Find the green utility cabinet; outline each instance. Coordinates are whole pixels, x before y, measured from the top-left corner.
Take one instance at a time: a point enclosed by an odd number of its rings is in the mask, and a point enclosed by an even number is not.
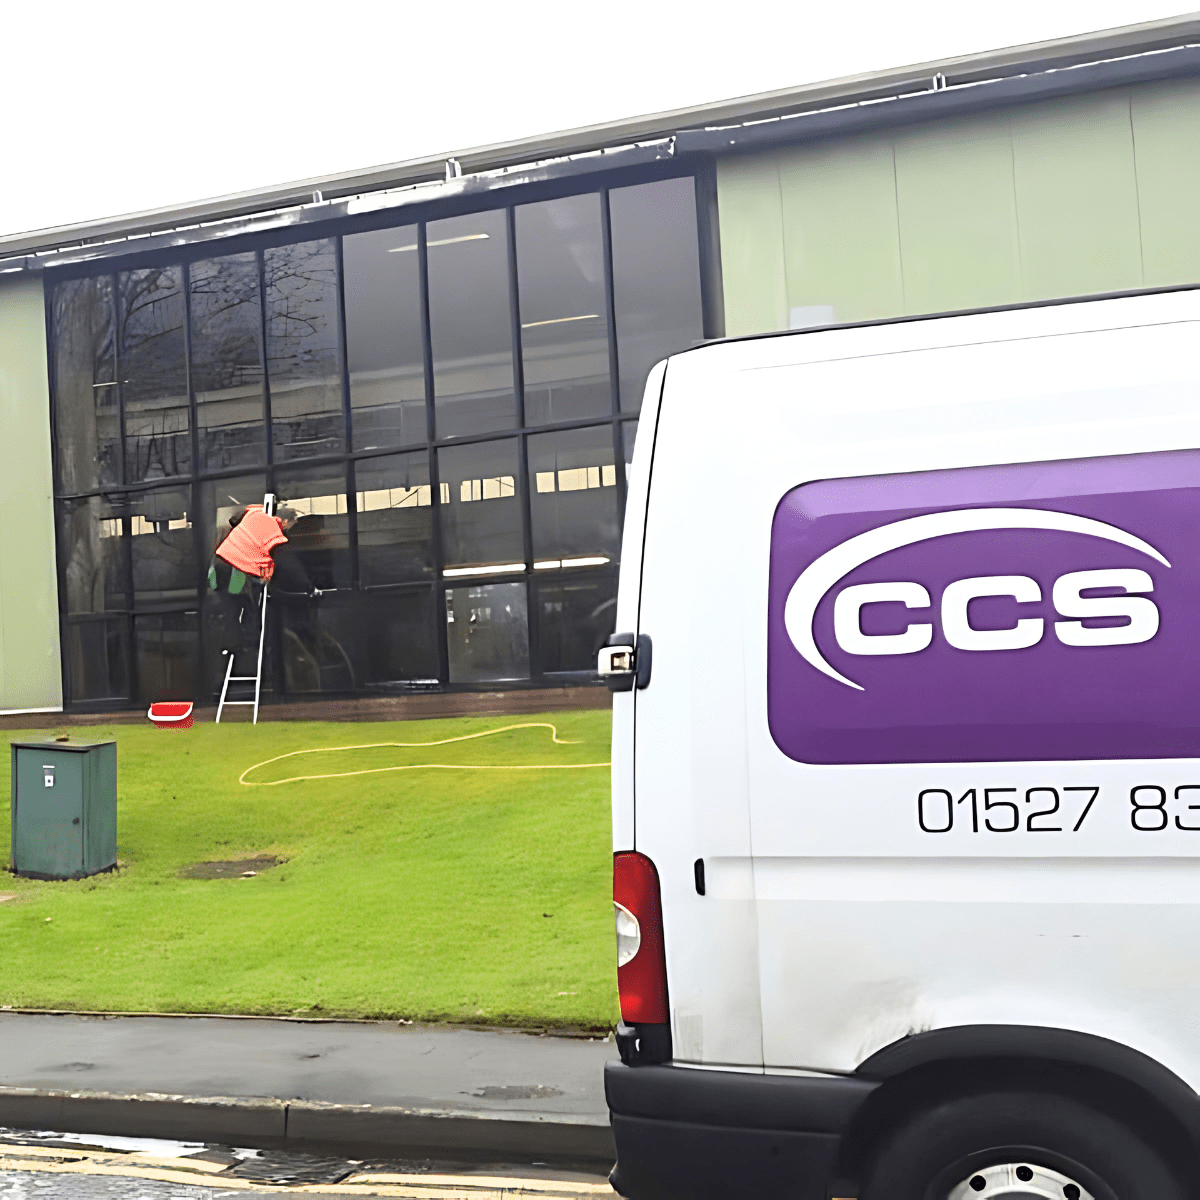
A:
[[[12,869],[18,875],[44,879],[72,879],[108,870],[116,866],[117,784],[116,742],[65,741],[11,743],[11,795]]]

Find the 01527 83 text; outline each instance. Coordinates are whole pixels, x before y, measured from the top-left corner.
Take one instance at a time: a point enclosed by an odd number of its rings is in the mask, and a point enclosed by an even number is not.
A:
[[[929,834],[951,833],[955,828],[975,834],[1038,833],[1079,833],[1093,809],[1102,791],[1098,785],[968,788],[959,795],[947,788],[928,788],[918,792],[916,810],[919,830]],[[1139,833],[1154,833],[1171,829],[1200,832],[1200,784],[1185,784],[1170,788],[1156,784],[1138,784],[1129,789],[1128,798],[1130,827]]]

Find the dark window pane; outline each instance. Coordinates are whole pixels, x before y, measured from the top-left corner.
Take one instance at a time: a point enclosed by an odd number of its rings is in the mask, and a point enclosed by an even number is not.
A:
[[[181,266],[135,270],[118,274],[120,376],[125,418],[125,448],[127,483],[191,474],[192,465],[184,337],[184,303]]]
[[[293,604],[279,607],[285,692],[292,694],[323,692],[351,692],[357,687],[357,675],[344,645],[337,635],[341,623],[333,615],[334,602],[328,598],[318,606],[315,602],[305,605]]]
[[[264,252],[266,291],[267,355],[271,399],[272,433],[276,459],[282,461],[341,452],[345,444],[337,329],[337,288],[335,242],[328,239],[268,249]]]
[[[200,647],[198,614],[194,612],[147,615],[135,618],[134,627],[138,701],[143,706],[162,700],[200,700]]]
[[[422,451],[358,461],[356,468],[356,491],[360,580],[364,588],[430,577],[434,574],[432,543],[433,508],[427,455]]]
[[[347,347],[355,448],[361,449],[425,443],[427,434],[417,230],[414,225],[344,237],[343,246],[344,280],[347,329]]]
[[[263,412],[262,319],[257,259],[253,252],[194,263],[190,270],[192,329],[192,379],[196,398],[200,470],[259,465],[265,461],[265,436]]]
[[[129,497],[130,537],[135,607],[165,604],[193,603],[197,601],[197,566],[191,518],[191,486],[186,485],[135,494]]]
[[[607,415],[612,409],[599,195],[587,194],[518,207],[515,213],[526,423],[533,425]]]
[[[338,466],[278,472],[276,480],[279,506],[293,509],[300,517],[287,533],[290,551],[296,554],[311,584],[317,588],[347,588],[351,582],[345,468]],[[276,562],[280,563],[279,552],[275,552]],[[277,582],[283,587],[284,575]]]
[[[563,672],[595,672],[598,651],[614,631],[617,581],[615,574],[589,572],[534,579],[538,618],[538,647],[536,670],[544,674]]]
[[[616,325],[620,371],[621,410],[637,411],[640,407],[647,374],[656,362],[701,340],[703,333],[694,183],[690,176],[612,190],[610,208]]]
[[[119,410],[115,371],[113,293],[111,277],[71,280],[54,287],[53,299],[56,431],[60,488],[65,492],[79,492],[121,481]]]
[[[623,422],[621,426],[621,437],[623,449],[624,466],[626,482],[629,480],[635,447],[638,424],[637,420]]]
[[[70,614],[93,613],[124,610],[130,606],[127,591],[127,566],[128,540],[124,535],[123,508],[104,497],[94,496],[82,499],[59,502],[59,549],[64,562],[66,612]]]
[[[65,629],[65,652],[70,703],[111,699],[125,699],[129,697],[127,618],[70,623]]]
[[[531,435],[528,439],[533,544],[535,569],[601,565],[616,558],[619,551],[617,495],[611,424],[586,429]]]
[[[479,568],[524,569],[524,543],[518,483],[517,443],[514,438],[448,448],[437,451],[443,503],[439,507],[445,565],[460,571]]]
[[[526,583],[519,582],[455,588],[446,591],[446,613],[449,655],[450,682],[465,683],[524,679],[529,677],[529,652]]]
[[[282,646],[286,686],[288,693],[341,692],[357,689],[378,692],[406,691],[412,681],[430,682],[438,678],[436,622],[436,592],[429,589],[346,594],[323,598],[319,604],[303,611],[294,607],[285,610]]]
[[[206,481],[199,486],[199,507],[197,515],[201,530],[201,544],[205,569],[216,547],[230,531],[229,518],[242,511],[250,504],[262,504],[265,487],[264,477],[259,473],[244,476]]]
[[[430,319],[433,350],[437,437],[442,438],[512,428],[516,423],[512,362],[512,339],[507,240],[505,211],[499,210],[428,223],[427,227]]]

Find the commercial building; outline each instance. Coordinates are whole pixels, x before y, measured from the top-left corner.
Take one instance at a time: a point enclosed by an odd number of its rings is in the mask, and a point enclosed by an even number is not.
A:
[[[330,592],[313,605],[279,606],[266,685],[277,696],[535,685],[590,680],[596,648],[612,628],[622,506],[644,379],[655,360],[707,338],[1196,282],[1200,272],[1200,20],[1175,20],[817,85],[715,105],[76,227],[0,239],[0,709],[111,708],[212,692],[200,605],[211,548],[232,511],[272,490],[303,514],[294,535],[314,583]],[[721,480],[695,479],[695,520],[720,501]],[[681,586],[715,586],[722,568],[717,548]],[[730,422],[754,421],[731,402]]]

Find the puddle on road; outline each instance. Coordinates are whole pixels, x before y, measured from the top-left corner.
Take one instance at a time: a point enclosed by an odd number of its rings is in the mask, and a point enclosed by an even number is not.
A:
[[[363,1169],[363,1160],[351,1160],[289,1151],[226,1147],[196,1142],[51,1131],[26,1131],[0,1127],[0,1143],[43,1146],[49,1148],[116,1152],[130,1155],[131,1165],[139,1157],[180,1160],[195,1159],[217,1164],[226,1168],[221,1174],[261,1182],[291,1185],[336,1183]],[[220,1175],[209,1175],[206,1179],[216,1181]]]
[[[205,1143],[146,1138],[135,1138],[111,1135],[45,1131],[26,1131],[0,1127],[0,1141],[21,1144],[36,1144],[54,1147],[74,1147],[142,1154],[162,1158],[181,1158],[190,1156],[205,1149]]]
[[[362,1161],[323,1157],[291,1151],[262,1150],[255,1157],[242,1159],[229,1169],[225,1174],[249,1180],[290,1185],[315,1184],[335,1184],[357,1172],[363,1166]]]

